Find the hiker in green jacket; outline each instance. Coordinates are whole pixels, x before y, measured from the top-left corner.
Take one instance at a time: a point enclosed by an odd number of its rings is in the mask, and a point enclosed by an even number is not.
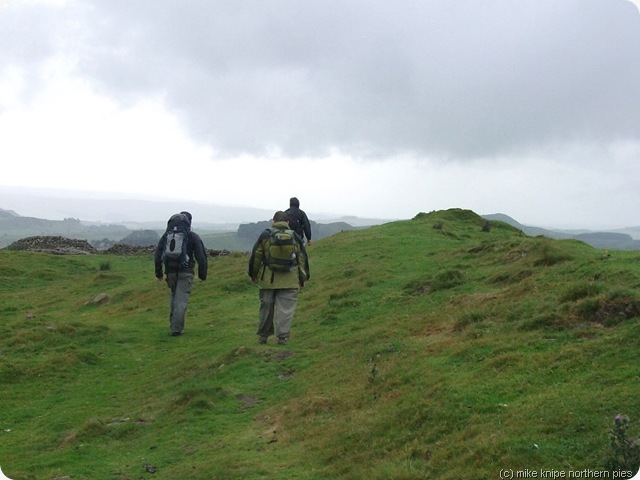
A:
[[[289,227],[287,214],[278,210],[274,215],[271,228],[264,231],[259,237],[253,247],[249,262],[248,271],[251,281],[259,286],[260,307],[259,312],[259,324],[257,333],[259,343],[266,344],[269,336],[275,334],[278,344],[284,344],[288,341],[299,290],[310,277],[308,259],[303,240]]]

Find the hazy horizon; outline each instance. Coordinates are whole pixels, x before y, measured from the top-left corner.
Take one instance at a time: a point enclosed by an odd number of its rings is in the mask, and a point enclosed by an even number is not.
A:
[[[0,187],[0,209],[13,211],[23,217],[31,217],[52,220],[62,220],[66,218],[76,218],[82,221],[105,224],[150,223],[163,224],[172,213],[186,209],[194,215],[194,224],[218,224],[235,225],[269,220],[276,210],[285,210],[288,205],[274,207],[269,209],[245,206],[188,201],[168,200],[157,197],[128,195],[100,192],[72,191],[68,190]],[[403,218],[389,218],[363,217],[347,212],[321,212],[307,211],[310,219],[320,223],[324,220],[337,220],[354,219],[358,226],[410,219],[422,212],[427,213],[436,209],[425,208],[417,209],[411,217]],[[495,212],[481,212],[473,211],[479,215],[506,215],[524,226],[570,231],[574,230],[609,231],[629,229],[640,229],[640,225],[630,224],[600,228],[594,224],[575,227],[559,224],[536,224],[528,223],[507,211]],[[447,208],[464,208],[453,205]]]

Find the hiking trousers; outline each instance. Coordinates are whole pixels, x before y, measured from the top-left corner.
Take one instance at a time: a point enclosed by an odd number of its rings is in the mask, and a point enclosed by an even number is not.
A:
[[[275,333],[276,337],[280,339],[287,339],[289,336],[298,296],[298,288],[292,289],[260,289],[259,294],[260,301],[258,335],[261,337],[267,337]]]
[[[179,334],[183,332],[187,307],[192,288],[194,274],[186,272],[179,272],[177,273],[169,273],[166,278],[167,284],[171,291],[169,305],[170,309],[169,320],[171,332]]]

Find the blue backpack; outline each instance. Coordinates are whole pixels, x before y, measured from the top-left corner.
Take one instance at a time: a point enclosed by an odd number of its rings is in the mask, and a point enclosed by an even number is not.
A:
[[[177,269],[188,266],[190,259],[188,253],[188,245],[190,236],[191,226],[187,217],[183,214],[175,214],[168,221],[166,233],[166,243],[162,258],[166,267]]]

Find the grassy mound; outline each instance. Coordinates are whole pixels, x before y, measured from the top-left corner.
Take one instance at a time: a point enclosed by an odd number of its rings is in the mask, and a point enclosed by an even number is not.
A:
[[[639,430],[632,421],[640,417],[638,398],[640,254],[632,252],[603,253],[577,241],[528,237],[506,224],[493,221],[488,229],[480,216],[464,209],[419,214],[412,220],[341,233],[314,243],[309,249],[312,277],[300,295],[289,346],[257,345],[257,290],[246,277],[247,256],[233,255],[210,258],[210,279],[195,283],[183,337],[168,336],[168,289],[155,279],[151,255],[64,256],[0,250],[0,315],[4,329],[0,341],[0,379],[3,391],[0,413],[0,468],[12,480],[55,478],[120,479],[158,478],[211,479],[390,479],[498,479],[501,469],[577,471],[627,468],[623,459],[613,456],[609,434],[617,413],[630,417],[629,434]]]

